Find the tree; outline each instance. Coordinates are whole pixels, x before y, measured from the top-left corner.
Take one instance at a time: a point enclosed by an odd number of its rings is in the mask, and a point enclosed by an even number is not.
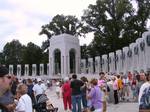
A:
[[[133,0],[97,0],[95,5],[91,5],[90,3],[89,8],[84,11],[84,15],[82,16],[82,20],[86,22],[88,29],[88,31],[94,32],[94,39],[90,45],[92,47],[91,51],[92,53],[94,48],[94,50],[98,50],[98,54],[102,54],[112,52],[123,47],[128,45],[133,42],[142,35],[143,32],[146,31],[146,25],[147,21],[150,16],[150,1],[148,0],[138,0],[136,1],[138,6],[137,10],[133,8],[133,3],[132,5]]]
[[[42,61],[43,54],[42,53],[42,49],[38,46],[31,42],[30,42],[26,45],[28,46],[24,48],[23,59],[23,63],[26,64],[40,64]]]
[[[49,39],[54,35],[59,35],[65,33],[72,35],[79,36],[77,35],[82,35],[80,31],[82,26],[82,24],[75,16],[67,15],[69,16],[60,15],[56,15],[49,24],[43,25],[42,28],[41,32],[39,33],[40,35],[45,34],[48,38],[48,40],[42,43],[44,44],[46,44],[42,46],[44,47],[42,48],[46,49],[49,45]]]
[[[3,56],[5,61],[3,62],[6,64],[18,64],[22,63],[22,55],[23,53],[22,48],[22,44],[17,40],[12,40],[12,41],[7,43],[4,47],[3,52]]]

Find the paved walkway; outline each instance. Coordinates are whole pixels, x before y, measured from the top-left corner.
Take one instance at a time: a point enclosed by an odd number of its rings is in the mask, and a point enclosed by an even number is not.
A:
[[[120,103],[116,105],[115,105],[111,103],[107,105],[109,106],[108,107],[107,112],[138,112],[138,103]],[[55,91],[55,90],[54,86],[53,88],[47,90],[46,92],[51,101],[54,106],[54,107],[58,107],[59,108],[58,112],[64,112],[63,105],[63,103],[62,98],[57,98]]]

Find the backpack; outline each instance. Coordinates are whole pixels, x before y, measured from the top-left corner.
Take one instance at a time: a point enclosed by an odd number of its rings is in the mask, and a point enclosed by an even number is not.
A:
[[[140,102],[139,108],[142,109],[150,109],[150,87],[146,88],[145,88],[141,97]]]

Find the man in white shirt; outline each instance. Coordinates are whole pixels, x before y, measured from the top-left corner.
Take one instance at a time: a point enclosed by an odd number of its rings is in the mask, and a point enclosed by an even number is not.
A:
[[[38,83],[33,86],[34,95],[35,97],[40,94],[44,94],[46,90],[46,88],[44,84],[43,84],[41,79],[39,78],[37,79]]]

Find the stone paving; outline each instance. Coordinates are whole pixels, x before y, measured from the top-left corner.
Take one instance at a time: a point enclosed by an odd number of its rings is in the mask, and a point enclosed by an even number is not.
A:
[[[124,104],[123,102],[115,105],[112,103],[108,104],[107,112],[138,112],[138,103],[125,102]],[[63,103],[62,98],[57,98],[55,91],[55,89],[53,86],[52,88],[47,90],[46,93],[50,99],[52,103],[54,106],[54,107],[58,107],[59,108],[58,112],[64,112],[63,105]]]

